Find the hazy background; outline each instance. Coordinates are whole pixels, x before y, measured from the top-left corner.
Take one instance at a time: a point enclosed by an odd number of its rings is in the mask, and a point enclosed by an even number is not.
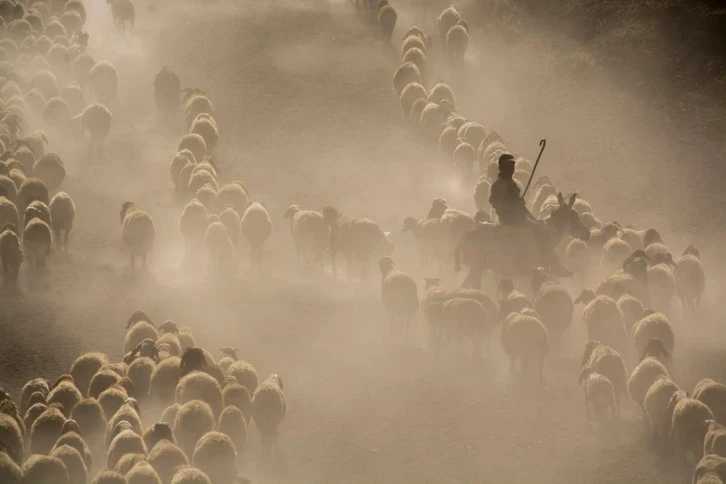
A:
[[[473,186],[458,186],[432,144],[421,142],[406,125],[391,80],[399,59],[401,35],[415,22],[435,36],[435,17],[446,3],[392,2],[400,14],[392,45],[387,45],[347,0],[255,2],[246,1],[181,2],[138,0],[136,30],[126,37],[114,31],[106,2],[94,0],[89,7],[90,50],[97,59],[109,59],[119,71],[120,93],[104,158],[87,158],[84,146],[67,146],[53,138],[50,148],[61,153],[68,172],[63,188],[75,199],[77,211],[69,258],[53,260],[48,275],[33,284],[22,274],[20,294],[0,294],[0,365],[3,386],[18,396],[20,386],[33,376],[57,377],[84,351],[98,350],[120,359],[125,321],[134,310],[143,309],[159,324],[167,319],[192,328],[199,343],[211,349],[234,344],[263,377],[274,371],[284,377],[289,410],[281,436],[286,465],[273,475],[263,474],[252,461],[244,472],[262,482],[509,482],[682,483],[692,472],[661,461],[647,447],[634,404],[626,402],[619,442],[603,441],[585,417],[582,390],[576,385],[585,333],[578,307],[562,353],[547,359],[547,389],[514,393],[497,331],[492,337],[492,356],[474,361],[456,351],[436,358],[426,348],[422,320],[415,339],[406,343],[389,338],[380,302],[377,272],[369,282],[351,285],[298,271],[283,210],[292,203],[315,210],[332,204],[348,215],[370,217],[394,233],[397,265],[423,281],[414,243],[399,232],[404,215],[424,216],[434,195],[447,197],[450,206],[474,213]],[[549,142],[537,175],[549,175],[562,191],[574,190],[591,203],[598,218],[659,228],[676,255],[692,242],[701,249],[709,280],[703,314],[685,321],[674,311],[677,340],[675,378],[686,389],[705,376],[726,380],[721,279],[725,208],[723,139],[675,114],[661,96],[642,96],[604,63],[585,76],[572,74],[573,51],[593,56],[583,41],[533,17],[499,17],[488,2],[457,4],[472,30],[465,66],[455,72],[435,63],[428,85],[440,77],[454,88],[459,113],[499,132],[511,150],[535,159],[540,137]],[[266,203],[275,224],[261,273],[247,271],[247,252],[241,253],[239,276],[221,281],[182,270],[183,246],[177,223],[182,208],[173,198],[168,166],[183,131],[160,129],[153,101],[152,78],[163,64],[172,68],[187,86],[204,88],[215,105],[221,139],[216,158],[223,180],[242,179],[255,199]],[[118,211],[126,199],[153,215],[157,234],[149,275],[131,275],[120,233]],[[256,432],[252,431],[246,454],[257,455]]]

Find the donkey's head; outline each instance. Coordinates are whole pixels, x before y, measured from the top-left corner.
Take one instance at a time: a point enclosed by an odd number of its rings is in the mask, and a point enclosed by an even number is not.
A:
[[[574,238],[579,239],[584,241],[588,241],[590,237],[590,232],[581,220],[579,214],[572,208],[577,196],[576,192],[571,195],[569,201],[566,202],[561,192],[558,195],[559,206],[551,214],[548,220],[548,225],[554,229],[556,233],[563,237],[566,233]]]

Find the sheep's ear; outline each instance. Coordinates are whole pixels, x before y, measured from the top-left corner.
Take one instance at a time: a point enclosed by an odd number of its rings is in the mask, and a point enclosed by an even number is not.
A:
[[[568,202],[568,208],[572,209],[573,206],[577,196],[577,193],[573,193],[570,198]]]
[[[560,207],[564,207],[565,205],[565,201],[563,196],[561,192],[558,192],[557,198],[558,196],[558,202]]]

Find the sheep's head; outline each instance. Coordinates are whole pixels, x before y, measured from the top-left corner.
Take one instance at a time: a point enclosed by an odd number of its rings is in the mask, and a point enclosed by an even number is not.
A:
[[[135,401],[137,394],[135,386],[131,380],[127,377],[124,377],[116,384],[120,387],[125,390],[126,394],[128,395],[130,399]],[[136,409],[140,416],[141,413],[139,406],[138,408],[138,403],[136,403]]]
[[[446,200],[443,198],[435,198],[432,202],[430,210],[426,218],[441,218],[448,207]]]
[[[581,365],[586,365],[589,361],[593,351],[597,347],[601,344],[599,341],[592,340],[586,343]]]
[[[460,25],[465,29],[467,33],[469,32],[469,28],[467,23],[462,19],[460,18],[456,23],[456,25]]]
[[[543,267],[539,267],[535,269],[532,275],[531,284],[531,289],[533,294],[537,294],[544,283],[550,281],[554,281],[554,279]]]
[[[661,236],[657,229],[651,227],[651,228],[647,229],[644,235],[643,240],[643,247],[647,247],[654,243],[664,243]]]
[[[70,432],[74,432],[80,435],[81,433],[80,428],[78,424],[75,420],[71,419],[67,419],[69,420],[66,420],[62,428],[61,434],[65,434]]]
[[[169,424],[160,422],[153,425],[151,436],[151,440],[154,444],[164,439],[170,442],[174,443],[174,439],[173,435],[172,430]]]
[[[650,338],[647,343],[644,349],[640,359],[641,361],[650,356],[655,358],[661,360],[662,357],[666,362],[671,356],[660,339],[656,338]]]
[[[657,253],[653,258],[651,265],[664,264],[674,268],[676,267],[676,263],[675,263],[671,254],[669,253]]]
[[[18,230],[15,224],[11,223],[8,223],[3,226],[2,231],[0,231],[0,233],[7,231],[9,231],[14,232],[17,236],[18,234]]]
[[[647,272],[647,268],[652,262],[643,249],[636,249],[623,263],[623,271],[634,276],[635,277],[644,278]]]
[[[402,230],[404,232],[409,231],[413,231],[417,228],[418,224],[418,220],[411,216],[408,216],[403,219],[403,223]]]
[[[274,383],[282,390],[284,389],[283,385],[283,381],[281,377],[277,374],[271,374],[268,378],[268,380]]]
[[[327,225],[331,226],[336,224],[341,215],[339,211],[335,208],[331,206],[327,206],[322,209],[322,212],[324,221]]]
[[[3,401],[7,400],[12,401],[12,398],[10,394],[5,390],[1,388],[0,389],[0,402]]]
[[[491,216],[487,212],[483,210],[478,210],[480,211],[477,211],[474,217],[474,221],[478,223],[492,223],[492,220]]]
[[[688,398],[688,393],[682,390],[678,390],[673,393],[666,408],[666,412],[672,415],[676,405],[679,401],[683,399]]]
[[[133,202],[127,201],[122,204],[122,207],[120,213],[120,223],[123,224],[124,220],[128,214],[136,210],[135,204]]]
[[[580,294],[580,295],[573,301],[575,305],[580,303],[586,305],[590,303],[591,301],[595,299],[595,294],[592,290],[584,289]]]
[[[236,361],[238,358],[237,353],[238,349],[233,347],[222,347],[224,348],[220,348],[220,351],[223,356],[226,356],[231,358]]]
[[[63,374],[58,378],[50,388],[51,391],[63,382],[68,382],[75,386],[76,384],[74,378],[69,374]]]
[[[395,265],[392,258],[388,256],[383,256],[379,258],[378,264],[381,274],[385,276],[388,273],[395,267]]]
[[[128,406],[132,408],[136,411],[138,415],[141,415],[141,411],[138,402],[135,398],[129,397],[123,403],[123,405]]]
[[[181,358],[180,369],[180,376],[184,376],[196,370],[203,371],[207,366],[207,362],[202,349],[197,347],[189,347],[184,352]]]
[[[137,323],[143,321],[147,322],[153,325],[151,318],[142,310],[138,310],[132,314],[127,322],[126,328],[127,330]]]
[[[694,256],[699,259],[700,259],[700,251],[695,246],[691,245],[689,245],[684,251],[682,255],[684,256],[686,255],[690,255]]]
[[[167,333],[178,334],[179,332],[177,325],[172,321],[170,320],[166,320],[160,327],[159,325],[159,330],[163,333]]]
[[[586,365],[582,370],[580,374],[578,384],[582,384],[590,375],[596,373],[596,371],[590,367]]]
[[[27,228],[28,223],[35,218],[41,219],[41,215],[42,215],[41,211],[36,207],[31,207],[29,206],[25,211],[25,224]]]
[[[285,210],[284,214],[284,218],[289,221],[292,221],[293,217],[300,211],[300,209],[298,205],[291,205]]]

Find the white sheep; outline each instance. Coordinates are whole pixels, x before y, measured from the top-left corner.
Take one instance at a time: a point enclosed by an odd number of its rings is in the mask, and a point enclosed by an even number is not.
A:
[[[173,443],[173,436],[169,435],[172,439],[172,441],[164,439],[153,445],[146,444],[149,450],[148,459],[149,463],[154,469],[163,483],[170,483],[177,468],[188,465],[189,461],[182,449]],[[171,434],[171,428],[167,431]]]
[[[74,115],[79,114],[86,107],[87,103],[80,85],[77,82],[73,81],[62,88],[61,92],[61,96],[68,104],[71,109],[71,113]]]
[[[421,73],[417,66],[412,62],[403,62],[395,72],[393,78],[393,84],[397,94],[400,97],[405,87],[409,84],[413,82],[421,84],[422,82],[422,78]]]
[[[616,398],[616,404],[619,409],[620,403],[620,399],[622,395],[627,395],[627,372],[625,363],[622,355],[612,348],[597,341],[589,341],[586,345],[583,355],[582,362],[583,367],[589,367],[608,378],[613,386]]]
[[[272,232],[272,225],[270,217],[264,205],[255,201],[247,209],[242,217],[240,224],[240,230],[242,234],[248,241],[250,245],[250,250],[251,266],[260,265],[262,256],[262,246]]]
[[[464,55],[469,44],[469,36],[467,28],[462,23],[458,23],[450,29],[446,35],[446,53],[449,59],[459,62],[463,61]]]
[[[589,367],[585,367],[581,372],[580,377],[580,384],[585,383],[584,391],[586,412],[588,419],[592,418],[591,408],[594,413],[596,418],[601,419],[609,412],[614,424],[617,425],[619,418],[619,413],[614,390],[613,385],[608,378]]]
[[[540,384],[544,384],[544,360],[549,354],[549,343],[547,329],[535,316],[512,313],[503,323],[501,335],[501,343],[510,360],[510,367],[512,379],[526,372],[536,366]],[[521,369],[517,370],[516,361],[521,361]]]
[[[183,136],[178,146],[177,151],[180,151],[184,149],[190,150],[194,155],[197,160],[202,160],[206,156],[208,148],[205,139],[200,134],[192,133],[188,133]]]
[[[31,455],[29,459],[22,465],[23,483],[42,483],[65,484],[70,484],[68,472],[63,461],[57,458],[46,455]]]
[[[87,131],[90,135],[88,151],[89,155],[94,153],[94,146],[99,156],[104,152],[103,143],[110,131],[113,116],[110,110],[103,104],[95,103],[89,105],[78,115],[70,119],[70,123],[77,136]]]
[[[696,384],[693,392],[692,397],[704,403],[713,411],[716,421],[722,425],[726,425],[726,385],[715,381],[709,378],[704,378]]]
[[[108,105],[116,100],[118,95],[118,75],[114,66],[109,61],[100,61],[93,66],[89,72],[88,78],[88,82],[91,100]]]
[[[675,271],[676,293],[681,300],[684,312],[687,311],[695,312],[699,309],[701,298],[705,290],[706,278],[704,268],[700,259],[700,255],[695,247],[689,246],[680,258],[675,261],[676,265]]]
[[[197,400],[203,401],[209,405],[214,415],[218,417],[223,408],[223,404],[222,391],[218,382],[210,375],[201,371],[194,371],[183,376],[176,387],[175,396],[176,403],[182,405],[190,401]]]
[[[69,234],[72,228],[75,216],[75,205],[71,197],[66,192],[58,192],[50,201],[49,207],[53,223],[52,227],[55,235],[56,246],[64,250],[68,251],[68,240]]]
[[[638,355],[642,355],[653,338],[660,341],[668,354],[672,354],[675,343],[675,338],[673,330],[666,316],[661,313],[653,313],[644,317],[634,325],[632,334],[633,344]]]
[[[3,269],[3,278],[5,283],[13,286],[17,284],[20,267],[24,260],[24,254],[20,239],[16,233],[17,229],[14,224],[5,224],[2,228],[2,232],[0,232],[0,259]],[[0,197],[0,202],[3,200]]]
[[[247,421],[245,416],[241,410],[235,406],[228,406],[224,408],[219,417],[218,424],[218,429],[232,440],[238,452],[242,452],[244,448],[247,436]]]
[[[52,235],[51,228],[45,222],[38,218],[34,218],[26,225],[23,237],[23,251],[30,264],[37,268],[41,268],[45,266],[45,261],[50,253],[52,246]]]
[[[204,239],[205,233],[209,224],[209,216],[206,207],[196,199],[193,199],[186,204],[180,217],[179,224],[180,231],[185,242],[188,253],[201,245]]]
[[[32,176],[36,177],[44,182],[50,191],[54,191],[58,189],[65,178],[66,173],[63,161],[56,153],[45,153],[38,158],[32,169]]]
[[[58,133],[63,132],[67,127],[72,115],[70,107],[66,101],[59,97],[55,96],[47,99],[42,112],[41,117],[44,125]]]
[[[272,447],[277,441],[279,426],[285,417],[287,408],[286,401],[283,391],[283,383],[281,378],[276,374],[272,374],[262,381],[254,392],[252,399],[253,416],[261,438],[261,441],[265,454],[268,454]]]
[[[218,207],[225,207],[230,204],[238,214],[244,214],[250,204],[249,193],[244,184],[240,180],[222,185],[218,190],[216,196],[216,202]]]
[[[411,82],[402,89],[399,99],[401,106],[405,115],[409,115],[414,102],[419,99],[426,99],[427,95],[426,91],[423,85],[417,82]]]
[[[390,41],[397,22],[397,14],[394,8],[390,5],[386,4],[387,5],[379,6],[378,11],[377,20],[386,39]]]
[[[237,461],[238,457],[237,451],[233,442],[228,436],[220,432],[214,431],[210,431],[201,437],[193,450],[192,459],[193,464],[207,475],[212,483],[230,483],[238,481]]]
[[[84,89],[88,84],[91,70],[96,64],[95,59],[87,52],[83,52],[76,57],[73,61],[72,67],[74,80],[78,82]]]
[[[602,295],[595,296],[592,291],[584,290],[573,303],[581,303],[585,304],[583,311],[583,317],[587,330],[589,340],[599,341],[610,346],[616,350],[621,354],[628,355],[628,339],[625,326],[622,315],[616,301],[608,296]]]
[[[225,268],[229,268],[229,264],[234,261],[234,248],[224,225],[219,220],[215,220],[210,223],[205,232],[204,238],[205,246],[207,250],[210,272],[217,273],[221,272]]]
[[[206,433],[215,429],[216,423],[211,407],[207,403],[197,400],[192,400],[181,406],[174,420],[173,427],[173,434],[176,440],[177,445],[188,455],[193,455],[194,449],[200,438]]]
[[[135,21],[135,8],[132,0],[105,0],[110,5],[115,27],[123,33],[125,33],[127,29],[133,29]]]
[[[149,214],[136,208],[133,202],[125,202],[122,206],[120,214],[122,229],[122,237],[125,245],[129,248],[130,254],[130,267],[133,272],[135,268],[136,257],[141,258],[142,264],[145,271],[147,268],[147,257],[152,248],[155,235],[155,231],[154,224]]]
[[[187,88],[182,90],[185,94],[185,118],[187,127],[191,128],[192,123],[196,119],[198,115],[203,113],[214,117],[214,105],[204,93],[197,89],[191,89]]]
[[[396,269],[393,260],[387,256],[382,256],[378,263],[381,274],[381,296],[382,304],[389,316],[390,330],[393,330],[394,324],[398,321],[406,333],[408,333],[410,322],[417,312],[419,304],[417,288],[415,281],[411,276]]]
[[[447,35],[449,31],[461,18],[461,16],[455,6],[451,5],[441,12],[437,19],[437,27],[440,39],[442,44],[445,44]]]
[[[658,376],[645,394],[643,407],[644,411],[644,423],[654,443],[665,448],[669,444],[672,417],[672,413],[668,412],[668,405],[673,394],[680,390],[679,386],[665,376]]]
[[[308,264],[316,264],[322,271],[324,259],[324,255],[328,245],[329,229],[324,220],[322,213],[310,210],[302,210],[296,205],[291,205],[285,211],[284,216],[290,224],[290,229],[292,237],[296,247],[297,264],[302,260]],[[313,260],[309,259],[312,254]]]
[[[668,371],[664,365],[655,357],[651,356],[647,356],[633,369],[628,380],[628,389],[631,397],[643,410],[645,397],[647,392],[655,381],[660,378],[670,378]]]
[[[688,456],[689,453],[693,455],[695,462],[699,461],[703,455],[704,445],[704,439],[708,429],[706,422],[714,419],[712,411],[702,402],[693,398],[689,398],[686,392],[678,391],[672,396],[668,406],[668,412],[672,412],[671,435],[682,451]]]
[[[452,89],[448,84],[442,81],[437,81],[431,88],[428,92],[427,97],[427,102],[431,103],[440,104],[443,100],[447,100],[451,104],[452,108],[456,106],[456,99]]]
[[[440,312],[443,333],[459,341],[468,340],[472,346],[472,357],[480,357],[482,345],[486,344],[487,354],[490,349],[490,335],[494,320],[487,309],[476,299],[468,297],[454,297],[443,303]]]
[[[564,333],[571,325],[574,306],[572,298],[565,288],[552,279],[543,281],[537,276],[543,273],[537,270],[533,276],[532,287],[534,296],[532,301],[533,307],[537,312],[541,321],[547,329],[550,336],[550,342],[557,347]],[[549,275],[544,273],[548,279]]]
[[[415,48],[410,48],[406,53],[402,61],[403,63],[410,62],[416,65],[416,66],[424,79],[425,77],[427,60],[426,55],[421,49]]]
[[[61,446],[55,446],[50,455],[51,457],[55,457],[61,460],[65,465],[69,475],[69,480],[70,484],[86,484],[88,476],[88,470],[82,456],[81,455],[78,450],[68,445],[63,445]]]
[[[212,153],[216,147],[219,137],[219,131],[216,122],[212,116],[206,113],[200,113],[194,120],[190,129],[190,134],[196,134],[202,137],[205,143],[206,151]]]

